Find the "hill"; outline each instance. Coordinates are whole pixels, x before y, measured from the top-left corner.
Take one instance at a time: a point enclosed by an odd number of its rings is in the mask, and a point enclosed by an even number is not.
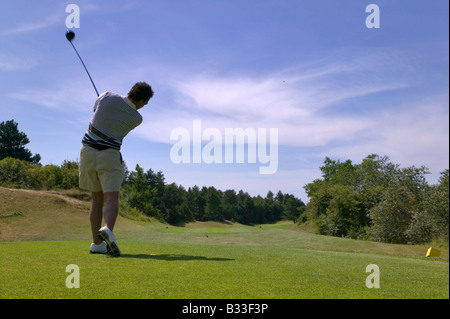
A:
[[[26,241],[49,240],[90,240],[89,210],[90,206],[89,198],[89,194],[77,190],[67,191],[38,191],[0,187],[0,241]],[[126,228],[134,224],[127,219],[119,216],[119,224]]]

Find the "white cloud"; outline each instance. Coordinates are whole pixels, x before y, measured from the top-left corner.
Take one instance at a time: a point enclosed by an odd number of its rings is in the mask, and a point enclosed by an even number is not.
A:
[[[7,53],[0,53],[0,71],[4,71],[6,72],[20,70],[25,70],[30,69],[37,65],[37,61],[36,57],[26,57],[26,58],[11,54]]]
[[[35,21],[30,21],[23,23],[20,25],[7,29],[3,30],[0,34],[3,35],[11,35],[43,29],[53,26],[60,22],[61,22],[61,14],[53,14],[48,16],[44,19],[40,19]]]
[[[336,156],[359,161],[366,156],[373,153],[389,156],[393,162],[400,164],[404,167],[413,165],[418,167],[423,165],[429,168],[434,175],[448,167],[449,157],[449,127],[448,98],[437,96],[421,101],[408,101],[408,105],[397,105],[395,110],[381,112],[370,117],[373,125],[367,129],[363,136],[358,136],[350,143],[345,143],[337,147],[328,148],[322,156]]]
[[[375,124],[370,117],[359,112],[335,115],[332,111],[334,104],[351,99],[405,87],[407,84],[400,82],[377,80],[360,74],[363,69],[363,62],[359,67],[345,63],[340,64],[334,63],[329,65],[314,69],[299,68],[270,74],[249,76],[241,75],[204,74],[181,76],[171,82],[176,97],[172,101],[175,106],[150,111],[152,116],[137,130],[138,135],[153,141],[169,143],[170,132],[179,126],[190,130],[194,119],[200,119],[204,128],[213,127],[223,130],[227,128],[279,128],[279,144],[304,147],[315,146],[322,146],[337,140],[345,140],[369,129]],[[351,77],[352,73],[356,79],[350,82],[339,81],[339,77]]]
[[[59,88],[51,89],[27,89],[7,94],[8,97],[21,101],[43,106],[43,107],[64,112],[68,112],[76,114],[79,113],[92,113],[94,101],[93,94],[85,89],[86,85],[81,85],[79,86],[75,83],[71,84],[61,84]]]

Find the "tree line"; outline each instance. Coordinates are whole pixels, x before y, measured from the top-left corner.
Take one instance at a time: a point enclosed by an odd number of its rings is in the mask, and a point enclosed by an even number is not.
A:
[[[175,183],[166,184],[164,175],[161,171],[155,172],[151,169],[145,172],[138,164],[135,170],[130,172],[125,168],[125,176],[120,194],[120,200],[123,207],[136,209],[147,216],[166,221],[171,224],[177,224],[195,221],[225,221],[238,222],[244,224],[257,224],[272,223],[282,220],[290,220],[296,222],[305,206],[301,200],[290,194],[286,194],[279,191],[276,195],[269,191],[266,197],[252,196],[242,190],[238,191],[232,190],[219,190],[214,187],[197,186],[186,188]],[[64,161],[61,166],[35,164],[22,160],[9,157],[0,160],[0,185],[6,187],[41,190],[50,190],[73,189],[78,188],[78,163],[74,161]]]
[[[138,164],[132,173],[124,166],[126,173],[120,195],[122,207],[173,224],[178,224],[193,221],[230,221],[245,224],[260,224],[288,220],[302,224],[312,224],[319,234],[392,243],[411,244],[425,243],[437,239],[449,240],[449,170],[442,171],[437,185],[429,185],[426,179],[429,170],[423,166],[402,168],[397,164],[391,162],[389,157],[372,154],[363,159],[360,164],[354,164],[351,160],[341,161],[326,157],[321,167],[322,177],[306,184],[304,188],[310,200],[307,205],[293,195],[280,192],[275,194],[269,191],[266,197],[250,196],[246,191],[220,190],[213,187],[202,187],[196,186],[187,188],[173,183],[166,183],[163,173],[150,169],[145,172]],[[33,155],[24,147],[29,141],[25,134],[18,131],[17,125],[14,121],[0,122],[0,186],[45,190],[78,188],[78,163],[73,161],[64,161],[61,166],[53,165],[40,165],[40,154]]]
[[[277,222],[283,219],[296,222],[305,206],[301,200],[290,194],[285,194],[279,191],[275,196],[270,190],[266,197],[252,196],[242,190],[236,191],[231,189],[223,191],[214,187],[196,186],[187,188],[173,183],[166,185],[162,171],[155,172],[151,169],[145,172],[138,164],[135,170],[127,175],[124,182],[121,195],[124,202],[150,216],[163,219],[169,223],[176,224],[193,221],[225,221],[238,222],[244,224],[260,224]]]
[[[449,240],[449,170],[442,171],[437,185],[429,185],[426,180],[426,174],[430,174],[426,167],[417,167],[413,166],[405,168],[391,162],[387,156],[381,156],[374,154],[363,159],[361,164],[355,164],[348,160],[342,162],[338,160],[333,160],[327,157],[321,167],[322,178],[315,180],[304,187],[310,201],[300,219],[300,223],[312,223],[320,234],[359,239],[368,239],[390,243],[407,244],[416,244],[429,242],[435,239]]]

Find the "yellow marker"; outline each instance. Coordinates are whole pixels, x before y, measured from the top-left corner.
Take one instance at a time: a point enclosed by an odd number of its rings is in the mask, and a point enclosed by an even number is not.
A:
[[[426,257],[439,257],[440,255],[440,250],[436,249],[437,248],[430,247],[427,252]]]

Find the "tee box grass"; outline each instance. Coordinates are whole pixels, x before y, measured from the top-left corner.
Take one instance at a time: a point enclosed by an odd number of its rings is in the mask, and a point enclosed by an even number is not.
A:
[[[7,194],[28,200],[13,203],[9,198],[8,205],[0,206],[0,235],[0,298],[80,298],[85,299],[102,298],[199,299],[410,299],[449,299],[449,277],[448,248],[443,248],[440,258],[425,258],[427,246],[396,245],[316,235],[287,222],[270,225],[245,226],[240,224],[201,222],[176,227],[153,221],[136,221],[120,217],[116,225],[115,233],[123,255],[117,258],[89,254],[90,238],[87,207],[78,202],[59,200],[48,194],[26,194],[16,192]],[[79,288],[68,288],[67,282],[75,273],[70,271],[68,265],[76,265],[78,269]],[[379,288],[368,288],[367,281],[378,274]],[[366,272],[367,265],[376,265],[380,273]],[[39,196],[40,204],[30,205],[34,197]],[[30,225],[28,231],[22,224]],[[8,214],[15,211],[22,214]]]

